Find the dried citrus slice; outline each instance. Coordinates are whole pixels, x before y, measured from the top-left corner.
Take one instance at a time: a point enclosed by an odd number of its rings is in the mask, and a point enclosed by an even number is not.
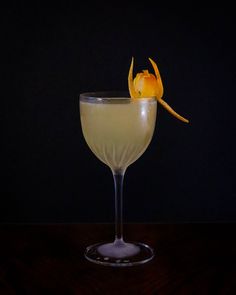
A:
[[[180,115],[169,106],[162,98],[164,90],[163,87],[162,81],[158,68],[155,62],[150,58],[149,59],[150,63],[151,63],[155,73],[155,75],[151,74],[148,70],[143,70],[143,72],[139,73],[138,72],[136,76],[133,80],[133,71],[134,59],[132,56],[132,59],[128,75],[128,85],[129,91],[131,98],[138,99],[138,98],[147,97],[156,97],[157,101],[171,114],[178,119],[186,123],[189,123],[189,120]]]

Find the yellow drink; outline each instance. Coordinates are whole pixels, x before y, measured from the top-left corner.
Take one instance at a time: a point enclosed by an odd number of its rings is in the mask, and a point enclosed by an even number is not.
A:
[[[81,121],[84,138],[90,148],[97,157],[114,171],[125,169],[142,155],[148,146],[152,138],[156,121],[156,114],[157,104],[155,99],[140,99],[132,100],[128,98],[113,99],[111,98],[106,101],[100,102],[97,100],[90,102],[80,101],[80,107]]]

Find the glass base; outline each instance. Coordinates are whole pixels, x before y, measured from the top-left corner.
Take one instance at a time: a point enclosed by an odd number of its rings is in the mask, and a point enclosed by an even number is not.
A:
[[[122,267],[138,265],[143,264],[151,260],[154,256],[154,252],[152,248],[145,244],[137,242],[126,242],[118,240],[112,243],[100,243],[87,247],[85,253],[85,257],[90,261],[97,264],[108,266]]]

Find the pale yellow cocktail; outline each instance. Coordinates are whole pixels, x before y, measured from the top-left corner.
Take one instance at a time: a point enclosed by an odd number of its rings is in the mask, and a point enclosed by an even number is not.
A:
[[[113,174],[115,191],[115,238],[114,242],[94,244],[86,248],[85,256],[88,260],[102,265],[119,266],[130,266],[144,263],[152,259],[154,255],[153,249],[147,245],[137,242],[125,242],[123,238],[122,203],[122,192],[124,175],[127,167],[139,158],[147,148],[152,138],[155,129],[157,106],[157,102],[155,98],[132,99],[127,94],[113,93],[108,92],[104,93],[95,92],[97,93],[84,93],[80,95],[80,110],[81,124],[84,137],[89,147],[97,157],[99,159],[111,168]]]
[[[93,152],[100,160],[111,168],[114,180],[115,198],[115,238],[113,242],[102,242],[91,245],[86,248],[84,255],[91,262],[103,265],[121,267],[139,265],[150,261],[154,256],[154,250],[148,245],[138,242],[126,242],[123,237],[123,183],[125,172],[128,166],[134,162],[144,153],[151,141],[155,129],[157,109],[157,103],[163,107],[176,118],[188,124],[189,120],[180,115],[162,98],[164,90],[159,70],[156,63],[150,58],[149,59],[152,65],[155,75],[146,70],[139,72],[133,79],[133,71],[134,59],[132,59],[128,75],[128,83],[129,93],[107,92],[102,92],[84,93],[80,94],[80,110],[81,124],[84,137],[88,145]]]
[[[142,155],[148,146],[152,138],[156,121],[156,117],[157,103],[155,99],[145,99],[133,100],[129,98],[123,98],[108,98],[101,101],[95,99],[90,102],[81,100],[80,103],[81,123],[84,136],[87,143],[90,148],[99,159],[110,167],[113,171],[125,169]]]

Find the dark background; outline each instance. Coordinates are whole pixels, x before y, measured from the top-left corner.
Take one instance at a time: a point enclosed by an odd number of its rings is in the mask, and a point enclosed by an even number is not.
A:
[[[0,222],[113,222],[113,182],[110,170],[95,157],[86,145],[80,127],[78,96],[80,92],[100,90],[127,90],[127,76],[131,58],[135,57],[135,72],[151,67],[147,57],[152,57],[158,64],[165,88],[164,99],[178,112],[191,120],[189,125],[178,121],[163,109],[159,107],[157,125],[153,140],[145,154],[127,170],[124,189],[124,207],[125,221],[138,222],[173,222],[236,221],[235,164],[235,67],[235,24],[233,10],[224,3],[219,7],[213,6],[208,8],[201,5],[161,7],[157,4],[140,3],[123,5],[111,3],[105,5],[87,2],[78,6],[58,3],[50,7],[35,2],[28,5],[11,2],[9,6],[2,9],[1,64],[3,76],[2,83],[2,130]]]

